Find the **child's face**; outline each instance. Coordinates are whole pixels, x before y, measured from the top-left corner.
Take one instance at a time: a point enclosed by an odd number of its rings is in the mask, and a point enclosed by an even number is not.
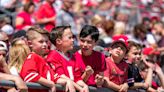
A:
[[[73,35],[70,28],[66,28],[68,29],[65,29],[63,35],[62,36],[62,40],[61,38],[62,43],[61,44],[63,48],[65,48],[66,51],[74,49],[73,48],[73,44],[74,40]]]
[[[148,69],[143,69],[145,70],[140,71],[140,74],[143,79],[146,79],[148,71]]]
[[[129,51],[127,55],[128,56],[128,60],[130,63],[134,62],[135,64],[139,64],[141,59],[141,50],[137,48],[134,46],[132,46]]]
[[[6,51],[2,50],[0,50],[0,56],[6,57],[6,53],[7,55]]]
[[[91,36],[88,36],[84,38],[80,38],[80,43],[81,51],[84,53],[91,53],[93,49],[93,47],[94,47],[96,43],[95,40],[92,39]]]
[[[48,48],[48,41],[49,41],[47,36],[45,35],[39,34],[38,33],[37,38],[33,39],[31,42],[31,47],[33,51],[40,55],[44,55],[48,53],[49,49]]]
[[[121,59],[123,59],[126,54],[126,47],[124,47],[124,45],[120,43],[115,43],[117,44],[113,45],[111,50],[110,51],[111,55],[115,57],[117,57]]]

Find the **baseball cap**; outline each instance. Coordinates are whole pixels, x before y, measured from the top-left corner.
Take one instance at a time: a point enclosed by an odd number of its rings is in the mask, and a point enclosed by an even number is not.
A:
[[[127,40],[128,42],[128,37],[124,35],[117,35],[112,37],[113,41],[111,45],[111,47],[115,45],[116,44],[121,43],[126,49],[128,52],[128,44]]]
[[[158,51],[154,51],[154,48],[150,47],[145,48],[143,50],[143,54],[146,55],[159,55],[161,53]]]
[[[8,50],[7,47],[6,43],[2,41],[0,41],[0,50],[4,50],[7,51]]]
[[[23,36],[26,37],[26,32],[27,31],[21,30],[17,32],[12,35],[12,39],[19,38]]]

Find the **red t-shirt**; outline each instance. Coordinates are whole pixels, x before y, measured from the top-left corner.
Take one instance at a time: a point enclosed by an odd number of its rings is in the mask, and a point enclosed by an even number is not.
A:
[[[81,55],[78,51],[75,53],[76,63],[77,61],[79,65],[81,69],[80,68],[81,72],[81,76],[83,74],[87,65],[91,66],[94,71],[94,74],[89,77],[86,83],[91,86],[96,86],[95,79],[96,74],[100,73],[98,72],[102,72],[106,69],[105,58],[105,57],[102,53],[95,51],[92,52],[92,55],[88,56],[85,56]]]
[[[31,15],[29,13],[22,11],[24,12],[19,13],[17,16],[17,17],[21,17],[23,20],[23,24],[18,26],[16,26],[16,30],[21,30],[25,27],[28,26],[32,26],[33,24]]]
[[[50,18],[54,16],[56,16],[56,12],[53,6],[46,2],[44,2],[39,8],[37,12],[36,13],[36,18],[39,19]],[[55,19],[54,21],[47,23],[43,25],[45,27],[43,28],[50,32],[52,29],[53,28],[55,27]]]
[[[21,70],[20,75],[23,79],[25,82],[37,82],[39,78],[40,79],[42,77],[52,81],[54,81],[54,73],[53,71],[44,59],[40,56],[34,53],[30,53],[32,54],[29,54],[24,63]],[[48,92],[48,90],[43,90],[43,89],[41,90],[29,89],[29,92]]]
[[[118,64],[117,65],[114,61],[113,62],[109,56],[107,59],[106,57],[106,62],[107,68],[104,72],[104,76],[109,78],[109,80],[117,84],[118,85],[122,84],[126,82],[128,77],[128,64],[126,62],[122,61]]]
[[[59,76],[60,75],[64,74],[68,77],[76,82],[80,80],[81,80],[80,68],[79,67],[75,60],[74,56],[73,55],[68,58],[58,51],[54,50],[50,52],[47,57],[47,62],[50,63],[51,66],[55,72],[56,74],[57,72]]]

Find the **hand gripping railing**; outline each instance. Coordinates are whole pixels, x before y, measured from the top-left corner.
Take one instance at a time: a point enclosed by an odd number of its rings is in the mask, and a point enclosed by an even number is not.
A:
[[[27,87],[31,89],[48,89],[48,87],[46,87],[37,83],[28,82],[27,84],[26,82]],[[90,86],[89,87],[89,92],[115,92],[113,90],[106,88],[98,88]],[[14,82],[10,81],[2,80],[0,82],[0,86],[4,86],[15,87],[16,86]],[[58,84],[56,84],[56,89],[59,90],[63,90],[64,92],[65,87],[62,86]],[[147,92],[144,90],[128,90],[128,92]]]

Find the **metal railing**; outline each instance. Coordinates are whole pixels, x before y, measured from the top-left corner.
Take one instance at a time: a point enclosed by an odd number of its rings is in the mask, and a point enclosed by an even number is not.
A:
[[[48,87],[46,87],[37,83],[28,82],[27,84],[26,82],[27,87],[31,89],[48,89]],[[106,88],[98,88],[90,86],[89,87],[89,91],[92,92],[115,92]],[[0,82],[0,86],[6,86],[15,87],[16,86],[14,82],[10,81],[2,80]],[[56,84],[56,89],[59,90],[63,90],[63,92],[65,88],[62,86],[58,84]]]
[[[42,85],[37,83],[28,82],[27,84],[26,82],[27,87],[31,89],[48,89],[48,87]],[[107,88],[98,88],[90,86],[89,87],[89,92],[116,92],[112,90]],[[1,80],[0,82],[0,86],[6,86],[15,87],[16,86],[15,83],[11,81]],[[59,90],[63,90],[64,92],[65,87],[62,86],[58,84],[56,84],[56,89]],[[147,92],[144,90],[128,90],[128,92]]]

